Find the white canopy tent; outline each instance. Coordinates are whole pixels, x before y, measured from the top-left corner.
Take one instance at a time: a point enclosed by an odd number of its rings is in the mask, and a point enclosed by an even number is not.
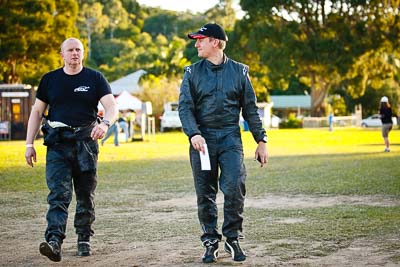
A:
[[[125,89],[116,99],[118,105],[118,109],[121,110],[141,110],[142,108],[142,101],[141,101],[136,97],[132,95],[128,92]]]
[[[125,90],[116,97],[117,106],[118,105],[118,110],[133,110],[137,111],[142,109],[142,101]],[[98,110],[100,111],[105,110],[99,101]]]

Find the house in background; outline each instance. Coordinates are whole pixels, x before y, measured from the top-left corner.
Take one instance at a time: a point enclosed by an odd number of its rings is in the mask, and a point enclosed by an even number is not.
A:
[[[289,114],[293,113],[297,114],[297,117],[301,117],[308,116],[311,111],[311,95],[271,95],[270,98],[273,105],[272,109],[272,113],[282,118],[288,118]]]
[[[31,85],[21,84],[0,84],[0,140],[21,140],[25,139],[27,126],[29,117],[34,100],[35,95],[34,90]]]

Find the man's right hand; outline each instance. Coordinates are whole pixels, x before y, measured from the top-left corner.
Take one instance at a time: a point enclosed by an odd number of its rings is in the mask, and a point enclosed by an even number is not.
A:
[[[36,162],[36,152],[34,148],[35,147],[28,147],[26,148],[25,157],[26,161],[29,166],[33,167],[33,162],[37,163]]]
[[[194,136],[190,139],[192,145],[194,149],[200,152],[204,153],[204,145],[206,142],[204,138],[200,135],[199,134]]]

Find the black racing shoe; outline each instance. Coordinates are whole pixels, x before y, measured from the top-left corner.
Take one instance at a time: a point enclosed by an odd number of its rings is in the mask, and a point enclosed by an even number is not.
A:
[[[208,240],[203,242],[203,246],[205,247],[205,251],[202,257],[203,264],[204,263],[210,263],[215,262],[217,261],[218,253],[218,244],[219,240],[217,239],[213,240]]]
[[[78,241],[78,256],[90,256],[91,254],[91,246],[89,241]]]
[[[231,254],[233,260],[236,261],[243,261],[246,259],[246,255],[244,251],[240,247],[238,239],[227,239],[224,246],[224,250],[230,254]]]
[[[39,249],[40,253],[48,258],[52,261],[57,262],[61,261],[62,256],[61,255],[61,244],[56,241],[50,241],[48,242],[42,242],[40,245]]]

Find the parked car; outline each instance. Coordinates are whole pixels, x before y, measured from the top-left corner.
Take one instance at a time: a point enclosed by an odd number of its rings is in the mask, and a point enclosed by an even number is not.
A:
[[[181,129],[182,127],[181,120],[180,122],[179,114],[177,110],[166,110],[160,118],[161,122],[160,123],[160,131],[163,132],[169,129]]]
[[[362,120],[361,125],[361,126],[365,128],[368,127],[381,127],[382,125],[381,119],[379,114],[375,114],[373,115],[368,117]],[[397,119],[396,117],[392,117],[393,125],[397,125]]]

